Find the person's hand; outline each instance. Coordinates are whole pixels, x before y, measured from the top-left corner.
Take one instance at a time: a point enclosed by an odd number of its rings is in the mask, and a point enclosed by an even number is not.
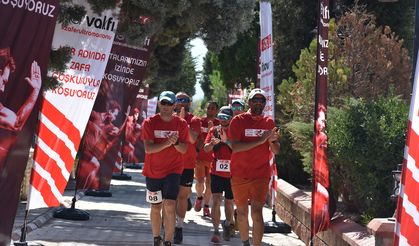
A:
[[[224,129],[220,129],[220,134],[221,142],[225,143],[226,141],[227,143],[227,134],[225,130]]]
[[[214,125],[213,121],[208,121],[208,130],[214,126]]]
[[[277,127],[274,127],[272,130],[271,129],[272,133],[268,140],[269,142],[273,142],[278,141],[280,137],[279,130]]]
[[[271,138],[274,133],[274,130],[275,128],[271,130],[267,130],[263,132],[260,138],[261,143],[265,143],[267,140]]]
[[[176,143],[178,140],[178,134],[176,133],[174,133],[170,135],[169,136],[167,140],[168,147],[169,146],[176,144]]]
[[[27,77],[25,79],[32,88],[36,90],[39,90],[42,84],[41,71],[39,66],[37,62],[35,61],[34,60],[31,66],[30,77],[31,78]]]
[[[214,136],[211,140],[210,144],[213,146],[218,145],[216,144],[220,143],[221,140],[217,138],[214,138]]]

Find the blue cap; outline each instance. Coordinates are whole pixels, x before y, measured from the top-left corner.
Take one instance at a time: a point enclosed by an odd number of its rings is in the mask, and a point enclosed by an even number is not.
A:
[[[159,102],[164,101],[162,100],[167,100],[169,102],[173,104],[174,102],[175,104],[176,99],[176,95],[171,91],[165,91],[161,92],[161,93],[159,97]]]
[[[232,118],[233,116],[233,112],[230,106],[225,106],[221,107],[219,112],[217,116],[217,118],[221,119],[222,120],[228,120]]]
[[[232,100],[232,105],[236,103],[241,104],[239,105],[245,106],[245,104],[242,100],[238,99],[234,99],[236,100]]]

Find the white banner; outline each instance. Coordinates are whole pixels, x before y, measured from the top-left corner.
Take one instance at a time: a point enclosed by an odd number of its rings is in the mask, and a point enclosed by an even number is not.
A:
[[[152,97],[154,98],[148,99],[147,114],[147,118],[148,118],[155,115],[156,114],[157,104],[158,98],[156,97]]]
[[[260,1],[260,28],[261,32],[260,43],[260,88],[266,92],[266,96],[267,102],[264,110],[264,114],[270,116],[274,119],[274,107],[275,103],[274,90],[274,86],[273,67],[274,63],[272,41],[272,13],[271,6],[270,2]]]
[[[72,168],[79,146],[102,80],[109,56],[117,26],[117,16],[119,9],[104,11],[100,16],[93,13],[85,0],[73,0],[73,3],[85,6],[87,14],[79,23],[73,23],[67,26],[56,24],[52,47],[56,49],[63,46],[70,46],[72,58],[68,65],[69,69],[62,73],[55,73],[51,75],[63,85],[44,94],[41,109],[39,127],[35,149],[34,163],[28,208],[50,207],[59,205]]]

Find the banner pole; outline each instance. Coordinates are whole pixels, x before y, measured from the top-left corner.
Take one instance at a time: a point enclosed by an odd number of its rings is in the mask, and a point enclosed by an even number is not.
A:
[[[76,169],[75,178],[75,182],[76,182],[74,195],[72,199],[72,203],[70,208],[63,207],[58,209],[53,213],[53,218],[58,218],[70,220],[89,220],[90,218],[90,214],[84,210],[78,209],[75,208],[75,204],[77,200],[77,176],[78,170],[80,165],[77,165]]]
[[[19,242],[14,242],[14,245],[17,246],[26,246],[29,244],[26,241],[27,223],[27,221],[29,210],[30,209],[26,208],[25,213],[23,224],[21,229],[21,233]]]

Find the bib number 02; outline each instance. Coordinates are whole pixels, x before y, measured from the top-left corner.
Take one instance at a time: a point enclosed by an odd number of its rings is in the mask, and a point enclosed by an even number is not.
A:
[[[157,204],[162,202],[162,194],[161,190],[153,192],[148,190],[147,189],[146,196],[146,201],[149,203],[153,204]]]
[[[223,172],[230,172],[230,160],[217,160],[216,165],[216,171]]]

